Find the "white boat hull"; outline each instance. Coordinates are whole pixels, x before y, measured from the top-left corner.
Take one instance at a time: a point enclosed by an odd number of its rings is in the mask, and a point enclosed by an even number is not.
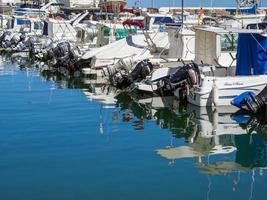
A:
[[[248,91],[254,92],[256,94],[263,90],[267,83],[267,75],[260,75],[256,76],[244,76],[222,77],[203,77],[201,86],[194,87],[190,93],[187,98],[190,103],[201,107],[208,106],[208,107],[215,106],[227,106],[231,105],[231,101],[236,97],[245,92]]]

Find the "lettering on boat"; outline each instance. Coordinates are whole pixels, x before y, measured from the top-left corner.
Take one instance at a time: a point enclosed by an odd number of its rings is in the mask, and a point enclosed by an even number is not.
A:
[[[223,84],[226,86],[241,86],[245,84],[241,82],[240,82],[227,82]]]

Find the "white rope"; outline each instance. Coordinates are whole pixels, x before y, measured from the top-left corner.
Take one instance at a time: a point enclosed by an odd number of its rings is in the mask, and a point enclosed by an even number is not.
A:
[[[253,38],[258,44],[260,46],[264,52],[267,52],[266,50],[255,37],[252,32],[251,35]]]

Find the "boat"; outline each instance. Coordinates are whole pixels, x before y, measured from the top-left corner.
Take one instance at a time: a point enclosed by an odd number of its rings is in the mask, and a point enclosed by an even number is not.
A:
[[[39,0],[38,5],[33,4],[31,5],[24,4],[26,5],[22,5],[15,10],[14,14],[20,16],[37,17],[45,17],[52,13],[53,12],[55,13],[59,11],[59,7],[63,5],[62,4],[56,3],[52,1],[45,4],[40,5],[40,1]]]
[[[165,77],[173,73],[184,63],[189,62],[194,59],[195,55],[194,56],[195,41],[194,36],[195,38],[195,34],[192,30],[185,28],[177,29],[167,30],[170,45],[166,54],[166,55],[155,56],[149,58],[150,62],[153,63],[154,69],[144,78],[141,80],[133,82],[132,88],[139,91],[144,92],[152,93],[158,90],[158,84],[157,80]]]
[[[198,64],[201,73],[200,78],[200,83],[192,88],[187,98],[188,102],[201,107],[206,106],[226,106],[231,105],[231,100],[246,91],[250,91],[256,94],[263,90],[267,83],[267,70],[266,66],[265,54],[262,49],[263,47],[261,43],[266,40],[266,37],[262,35],[263,31],[254,29],[255,30],[241,29],[227,29],[216,27],[212,27],[208,28],[196,28],[196,56],[194,62]],[[235,53],[237,49],[237,56],[235,59]],[[244,47],[248,45],[251,49]]]
[[[129,59],[134,60],[136,59],[141,60],[148,58],[153,57],[151,51],[152,47],[149,42],[145,35],[131,35],[123,39],[119,40],[108,45],[98,48],[92,49],[88,51],[83,55],[81,59],[85,62],[89,62],[89,66],[83,69],[83,74],[94,74],[98,76],[105,76],[103,69],[108,66],[116,64],[119,60],[125,60]],[[157,48],[157,52],[158,54],[168,48],[169,43],[168,42],[168,35],[166,32],[149,34],[149,36],[152,40],[153,45]]]

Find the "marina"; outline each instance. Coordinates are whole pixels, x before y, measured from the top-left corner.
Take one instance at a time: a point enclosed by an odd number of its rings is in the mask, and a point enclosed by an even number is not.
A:
[[[148,2],[119,0],[63,1],[34,0],[30,1],[0,1],[0,122],[1,132],[0,197],[5,200],[22,199],[171,199],[266,199],[264,191],[267,179],[267,56],[267,22],[265,2],[258,0],[239,0],[226,6],[220,2],[216,8],[215,1],[195,3],[169,1],[169,8],[165,3],[152,1],[151,6],[143,7]]]

